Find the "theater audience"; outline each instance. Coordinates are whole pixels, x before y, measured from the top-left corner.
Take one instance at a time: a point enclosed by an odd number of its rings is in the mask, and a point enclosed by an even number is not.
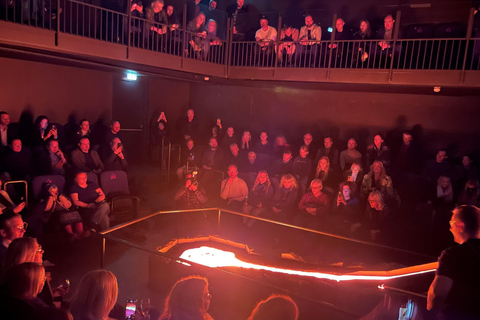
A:
[[[350,167],[352,163],[361,163],[362,161],[362,155],[357,149],[356,151],[357,144],[356,140],[352,138],[351,137],[348,141],[347,145],[347,149],[341,152],[339,157],[340,159],[340,167],[342,171],[343,171],[349,167]]]
[[[3,212],[0,216],[0,266],[2,265],[6,255],[8,248],[12,241],[23,236],[27,228],[28,224],[23,222],[21,215],[12,211],[7,212]]]
[[[208,320],[214,320],[207,312],[209,308],[212,296],[209,292],[207,277],[195,276],[192,275],[181,279],[175,283],[165,301],[164,311],[159,320],[197,319]]]
[[[295,178],[292,174],[284,174],[281,178],[278,188],[274,195],[273,200],[272,210],[274,219],[283,222],[292,223],[294,218],[294,210],[295,206],[298,196],[298,186],[297,182]]]
[[[280,320],[297,320],[299,316],[299,311],[297,306],[295,302],[288,296],[284,295],[273,294],[265,300],[260,301],[255,307],[251,314],[247,320],[269,320],[273,319]]]
[[[333,196],[337,189],[338,188],[339,180],[334,170],[330,168],[329,157],[323,156],[318,162],[315,173],[314,178],[322,181],[323,187],[322,191],[326,193],[330,196]]]
[[[87,273],[78,284],[78,288],[72,299],[71,306],[71,311],[75,320],[90,320],[96,319],[114,320],[109,318],[109,314],[115,305],[118,295],[118,286],[116,277],[112,272],[105,270],[94,270]]]
[[[453,203],[453,196],[454,198],[453,190],[450,178],[445,176],[440,176],[438,179],[437,183],[436,192],[436,196],[433,201],[436,207],[448,207],[452,205]]]
[[[334,170],[339,168],[339,152],[337,148],[333,146],[334,143],[331,137],[325,137],[323,142],[323,146],[319,148],[316,154],[315,158],[314,163],[318,163],[321,157],[326,156],[328,157],[330,164],[330,165]]]
[[[44,145],[44,142],[51,138],[56,139],[58,139],[58,132],[56,127],[51,125],[49,125],[49,119],[45,116],[40,116],[36,119],[35,123],[36,135],[37,135],[34,139],[34,144],[37,145]]]
[[[392,196],[394,193],[392,180],[390,176],[388,176],[382,162],[377,160],[378,161],[374,161],[370,168],[370,172],[364,176],[362,183],[361,191],[365,196],[374,191],[378,191],[384,196]]]
[[[364,173],[359,163],[353,163],[350,168],[343,173],[344,180],[352,182],[356,185],[356,190],[360,190],[363,182],[364,177]]]
[[[367,147],[366,158],[366,166],[369,167],[373,164],[374,161],[382,161],[384,168],[388,171],[390,164],[390,151],[389,146],[385,145],[383,136],[380,134],[374,135],[374,143]]]
[[[249,11],[248,7],[244,5],[244,0],[236,0],[236,3],[230,5],[227,9],[227,13],[228,17],[232,19],[233,33],[233,41],[244,41],[248,35],[249,27],[248,23],[249,21]]]
[[[203,168],[205,169],[222,170],[223,168],[223,155],[222,151],[218,148],[218,143],[216,138],[210,138],[209,145],[210,148],[208,150],[204,151],[203,158]]]
[[[272,61],[271,57],[274,50],[275,43],[277,35],[277,31],[275,27],[269,26],[268,18],[263,14],[260,18],[260,24],[261,28],[256,31],[255,36],[256,41],[258,45],[257,50],[258,60],[259,66],[265,65],[269,65]]]
[[[58,141],[53,139],[47,140],[46,152],[42,152],[39,156],[40,168],[40,173],[46,175],[65,175],[65,169],[68,165],[67,164],[67,160],[64,155],[64,153],[60,150]]]
[[[78,143],[82,137],[85,137],[90,138],[91,131],[90,130],[90,124],[88,120],[86,119],[82,119],[79,123],[79,129],[76,133],[76,136],[75,143]]]
[[[296,51],[297,42],[299,38],[299,30],[295,28],[292,28],[292,26],[285,23],[281,30],[280,35],[280,43],[277,54],[277,59],[281,65],[285,60],[287,66],[291,66],[293,61],[293,57]]]
[[[322,186],[322,181],[318,179],[314,179],[310,184],[310,191],[304,194],[299,203],[298,207],[300,211],[300,215],[299,217],[301,225],[308,228],[317,230],[326,222],[327,214],[329,209],[330,202],[327,195],[322,192],[323,184]]]
[[[187,29],[190,33],[188,38],[191,39],[188,41],[191,49],[194,53],[197,58],[202,58],[206,47],[208,42],[206,39],[207,35],[207,31],[205,29],[205,23],[206,18],[204,13],[200,12],[195,18],[188,23]]]
[[[253,174],[255,175],[262,169],[261,164],[257,160],[257,156],[255,152],[251,151],[247,153],[247,161],[242,162],[240,168],[239,166],[239,171],[243,173]]]
[[[168,23],[168,19],[165,10],[163,10],[164,6],[164,0],[155,0],[151,2],[150,7],[146,8],[145,12],[145,16],[149,23],[147,24],[148,28],[145,36],[158,34],[158,35],[162,35],[166,33]],[[154,35],[151,39],[157,39]]]
[[[234,164],[239,168],[243,168],[245,160],[245,155],[240,153],[240,150],[237,144],[233,143],[234,144],[231,144],[229,148],[230,152],[225,158],[225,163]]]
[[[273,147],[272,143],[268,141],[268,136],[266,132],[261,132],[260,136],[260,140],[256,143],[254,149],[257,154],[259,154],[270,155],[273,149]]]
[[[188,109],[186,114],[187,118],[180,118],[177,124],[177,131],[180,136],[179,142],[180,141],[192,139],[197,140],[200,138],[199,133],[199,125],[198,121],[195,117],[194,109]]]
[[[8,113],[4,111],[0,111],[0,137],[1,141],[0,146],[0,153],[3,153],[8,145],[9,145],[11,140],[15,137],[16,137],[16,133],[11,131],[13,130],[9,127],[10,121],[10,117]]]
[[[105,195],[102,190],[95,182],[87,181],[87,174],[84,172],[78,172],[75,177],[75,185],[72,186],[70,192],[71,192],[70,196],[74,204],[78,207],[84,221],[89,222],[92,228],[98,231],[101,231],[109,228],[110,224],[109,213],[110,215],[110,206],[105,201]]]
[[[300,149],[299,156],[296,157],[293,163],[293,173],[297,180],[302,193],[305,193],[308,181],[312,168],[312,163],[311,159],[307,157],[309,153],[307,146],[302,146]]]
[[[377,191],[373,191],[368,196],[368,203],[361,225],[362,236],[371,241],[384,243],[392,233],[393,217],[389,208],[385,203],[381,192]]]
[[[464,189],[460,194],[458,198],[458,205],[471,205],[480,206],[480,184],[478,180],[468,180],[465,185]]]
[[[275,178],[279,179],[283,177],[284,175],[289,174],[293,174],[293,162],[294,162],[291,151],[288,149],[286,150],[285,150],[282,156],[282,159],[278,159],[273,162],[272,169],[272,173]]]
[[[244,131],[242,135],[241,148],[241,150],[250,150],[251,148],[251,135],[249,131]]]
[[[102,145],[105,146],[109,146],[110,142],[115,138],[121,138],[120,134],[121,126],[119,121],[113,121],[111,125],[110,124],[110,129],[107,131],[102,140]]]
[[[307,147],[308,152],[308,156],[313,162],[317,151],[317,149],[316,145],[313,140],[313,136],[309,133],[306,133],[303,137],[303,143],[302,145]]]
[[[445,149],[440,149],[437,153],[435,159],[431,159],[427,160],[423,169],[423,175],[427,180],[427,182],[431,185],[435,184],[440,176],[445,176],[450,177],[451,173],[451,168],[449,163],[447,160],[448,157]]]
[[[229,165],[227,173],[229,177],[222,181],[221,185],[220,196],[226,203],[226,207],[233,210],[241,211],[242,207],[247,199],[248,195],[248,189],[247,185],[244,180],[237,177],[238,173],[238,168],[234,165]]]
[[[33,169],[31,159],[32,161],[32,156],[30,148],[22,145],[22,141],[19,139],[12,139],[9,149],[5,153],[3,159],[2,171],[8,172],[12,180],[25,180],[30,181]]]
[[[257,175],[253,186],[250,192],[247,200],[244,205],[242,209],[243,213],[257,217],[264,214],[271,206],[271,202],[274,195],[274,190],[270,180],[268,174],[265,170],[261,170]],[[250,228],[256,220],[244,218],[244,224],[245,222]]]
[[[360,23],[359,30],[353,34],[353,40],[365,40],[363,41],[355,42],[353,46],[354,48],[355,55],[358,55],[356,59],[357,63],[359,61],[364,62],[368,59],[370,50],[370,43],[366,41],[372,39],[372,32],[370,26],[369,20],[361,20]]]
[[[305,17],[305,25],[300,29],[299,38],[299,45],[297,48],[297,60],[302,61],[308,67],[313,67],[316,59],[319,52],[320,41],[322,36],[322,30],[320,26],[315,23],[311,15],[307,14]]]
[[[196,209],[201,208],[205,206],[208,200],[207,195],[205,189],[201,186],[199,186],[198,182],[194,176],[192,176],[186,180],[185,185],[178,190],[174,196],[174,198],[177,203],[177,208],[186,210],[191,209]]]
[[[80,138],[79,145],[78,143],[79,148],[72,151],[71,157],[72,161],[73,169],[77,172],[81,171],[86,172],[93,172],[100,175],[104,170],[104,166],[97,152],[97,151],[90,149],[90,141],[87,137]]]
[[[187,167],[188,171],[193,170],[197,170],[200,165],[199,161],[200,157],[199,151],[197,147],[195,147],[194,141],[190,139],[186,143],[186,148],[182,148],[181,153],[180,167],[177,169],[176,173],[179,181],[184,181],[187,173]]]
[[[462,164],[458,165],[453,168],[452,177],[452,182],[454,190],[457,194],[463,189],[465,185],[468,180],[478,180],[479,176],[478,173],[478,169],[472,165],[473,161],[470,155],[464,155],[462,158]]]
[[[13,202],[9,194],[5,190],[1,189],[0,190],[0,214],[9,213],[7,212],[21,213],[24,208],[25,208],[26,204],[26,203],[22,201],[22,202],[17,205]],[[4,181],[0,180],[0,189],[3,185],[3,182]]]
[[[104,165],[104,169],[107,171],[114,171],[116,170],[127,171],[128,164],[124,152],[124,147],[119,138],[114,138],[110,143],[109,148],[104,148],[102,156],[102,161]]]
[[[228,127],[226,131],[226,135],[223,138],[221,142],[221,145],[222,149],[227,150],[229,149],[231,145],[238,142],[238,140],[235,136],[235,132],[233,127]]]
[[[360,202],[356,194],[356,186],[353,182],[345,181],[340,184],[339,190],[340,190],[337,196],[335,205],[332,206],[332,220],[336,232],[347,236],[353,234],[360,225],[362,218],[362,210]]]

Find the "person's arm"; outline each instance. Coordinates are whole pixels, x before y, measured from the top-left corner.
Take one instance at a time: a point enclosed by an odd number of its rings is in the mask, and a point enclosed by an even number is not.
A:
[[[197,197],[198,202],[202,204],[203,205],[207,203],[208,199],[206,193],[204,189],[199,187],[195,192],[195,196]]]
[[[76,206],[81,208],[85,208],[89,207],[90,204],[88,204],[84,202],[79,200],[78,193],[72,193],[70,196],[73,202]]]
[[[51,210],[56,199],[57,198],[53,195],[49,195],[44,211],[47,212]]]
[[[249,192],[248,191],[248,187],[246,183],[244,181],[241,185],[241,193],[244,199],[242,200],[246,200],[248,197]]]
[[[101,188],[97,188],[95,191],[97,192],[98,196],[95,200],[96,205],[97,204],[105,200],[105,195],[102,189]]]
[[[187,187],[183,186],[176,192],[176,193],[174,197],[175,202],[176,201],[179,201],[182,197],[187,191]]]
[[[221,184],[221,190],[220,197],[226,201],[229,195],[230,190],[231,182],[229,184],[230,179],[225,179]]]
[[[438,310],[442,307],[445,300],[453,285],[453,280],[448,277],[440,275],[436,275],[429,289],[427,299],[427,310],[431,311],[432,310]]]

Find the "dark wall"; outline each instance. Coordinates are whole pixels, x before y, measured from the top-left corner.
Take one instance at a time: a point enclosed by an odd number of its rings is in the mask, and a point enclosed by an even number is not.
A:
[[[479,136],[480,129],[477,124],[480,114],[478,103],[479,96],[468,96],[464,97],[423,94],[340,91],[293,89],[286,87],[264,87],[260,84],[256,87],[225,86],[202,84],[192,84],[190,90],[190,100],[193,107],[198,111],[213,120],[218,117],[222,118],[226,126],[234,125],[237,131],[250,130],[258,138],[259,132],[266,130],[271,136],[283,133],[293,142],[300,141],[304,133],[310,131],[318,138],[332,130],[339,130],[340,137],[344,139],[353,136],[369,141],[379,131],[386,134],[399,127],[411,129],[414,125],[420,124],[423,128],[428,145],[433,149],[457,142],[467,151],[480,146]]]

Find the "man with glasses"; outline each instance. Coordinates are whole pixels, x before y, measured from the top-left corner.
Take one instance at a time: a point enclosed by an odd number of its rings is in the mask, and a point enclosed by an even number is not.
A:
[[[12,211],[8,211],[0,215],[0,265],[2,264],[6,254],[8,247],[13,240],[19,238],[23,237],[28,224],[22,220],[22,216]]]
[[[450,222],[450,230],[458,246],[451,247],[443,251],[438,261],[439,265],[434,279],[428,292],[427,309],[432,311],[441,313],[442,319],[458,319],[463,320],[480,318],[480,209],[475,206],[463,205],[454,209]]]

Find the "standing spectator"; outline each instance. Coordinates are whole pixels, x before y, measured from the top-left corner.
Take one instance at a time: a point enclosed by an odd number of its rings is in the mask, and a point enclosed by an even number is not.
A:
[[[104,166],[98,154],[95,150],[90,150],[90,142],[88,138],[84,137],[80,139],[79,144],[78,143],[79,148],[74,150],[71,155],[72,163],[74,170],[77,172],[81,171],[86,172],[93,172],[100,175],[104,170]]]
[[[159,320],[199,319],[204,320],[214,320],[207,312],[209,308],[212,296],[209,292],[208,287],[208,281],[206,278],[198,276],[188,276],[177,281],[172,288],[165,301],[164,311]]]
[[[87,273],[80,281],[77,292],[73,296],[71,304],[71,311],[76,320],[83,320],[102,319],[111,320],[108,315],[115,305],[118,295],[118,285],[116,277],[112,272],[105,270],[94,270]]]
[[[246,40],[247,35],[249,26],[248,25],[248,17],[249,11],[247,6],[244,6],[244,0],[236,0],[236,3],[230,5],[227,9],[227,13],[228,17],[232,19],[233,31],[233,41],[242,41]]]
[[[145,15],[148,21],[145,25],[147,26],[147,30],[145,30],[144,37],[149,37],[145,40],[151,45],[154,50],[160,50],[164,49],[160,47],[159,48],[158,43],[164,44],[166,38],[162,36],[166,34],[167,30],[168,20],[165,10],[163,10],[164,6],[164,0],[154,0],[151,4],[146,10]],[[160,37],[162,37],[163,41],[160,40]]]
[[[301,192],[305,193],[307,186],[309,176],[312,170],[312,163],[311,159],[307,157],[309,153],[307,146],[302,146],[300,149],[300,155],[296,157],[293,163],[293,172],[299,184]]]
[[[23,221],[21,215],[13,211],[5,211],[0,214],[0,265],[2,265],[6,255],[8,247],[13,240],[24,236],[28,224]]]
[[[273,27],[269,26],[267,17],[263,14],[260,18],[260,24],[261,28],[256,31],[255,38],[258,45],[257,49],[258,61],[258,65],[261,66],[270,65],[272,62],[272,55],[274,51],[274,48],[277,35],[277,30]]]
[[[264,214],[267,211],[271,204],[270,203],[274,195],[273,185],[271,183],[267,172],[263,170],[258,173],[253,186],[249,194],[248,200],[245,204],[242,209],[243,213],[257,217]],[[244,218],[244,221],[250,228],[256,220]]]
[[[274,219],[291,224],[293,222],[294,214],[293,214],[295,205],[298,195],[298,186],[297,182],[292,174],[283,175],[280,181],[279,187],[274,196],[272,210]]]
[[[362,155],[357,149],[356,151],[357,144],[356,140],[354,138],[350,138],[348,141],[347,145],[347,149],[341,152],[340,155],[340,166],[342,171],[351,166],[352,163],[361,163],[362,159]]]
[[[344,28],[345,24],[344,20],[341,18],[336,19],[335,31],[335,35],[334,40],[339,42],[334,42],[329,44],[327,48],[332,49],[332,65],[338,67],[344,67],[347,61],[348,49],[348,45],[341,41],[351,40],[351,34]]]
[[[388,146],[384,142],[384,137],[380,134],[374,135],[374,143],[367,147],[366,158],[366,166],[369,167],[373,164],[373,162],[378,160],[382,162],[385,169],[388,171],[390,164],[390,150]]]
[[[318,179],[314,179],[310,184],[310,191],[304,194],[299,203],[298,207],[301,212],[301,216],[299,218],[303,221],[299,222],[305,227],[318,230],[322,225],[326,223],[326,215],[329,209],[329,200],[327,195],[322,192],[323,184],[322,186],[322,181]]]
[[[395,21],[392,15],[387,15],[384,19],[384,28],[380,29],[377,33],[377,37],[380,41],[377,42],[378,46],[376,51],[377,55],[377,60],[379,67],[384,68],[389,67],[388,63],[392,57],[394,53],[398,60],[401,49],[401,44],[397,43],[395,47],[394,46],[393,38],[394,40],[394,25]],[[402,38],[399,34],[397,38]]]
[[[332,169],[337,170],[338,170],[339,166],[339,152],[337,148],[333,146],[333,142],[332,137],[328,136],[324,138],[324,140],[323,147],[320,147],[317,152],[315,158],[314,163],[318,163],[321,157],[326,156],[329,158],[330,165]]]
[[[307,14],[305,17],[305,25],[300,29],[299,38],[299,45],[297,48],[297,60],[300,64],[301,60],[305,66],[314,68],[319,50],[322,33],[321,27],[314,23],[314,21],[311,15]]]
[[[100,187],[97,186],[96,183],[87,181],[87,174],[84,172],[77,172],[75,179],[75,185],[72,186],[70,192],[71,192],[70,196],[74,203],[79,209],[84,221],[89,221],[93,228],[100,231],[109,228],[110,224],[109,213],[110,215],[110,207],[105,200],[105,195]]]
[[[188,109],[186,115],[187,117],[183,119],[179,119],[179,121],[177,124],[177,132],[179,132],[181,136],[180,141],[186,141],[190,139],[192,139],[196,141],[200,138],[199,135],[199,126],[198,121],[195,117],[195,114],[193,109]]]
[[[226,201],[227,208],[238,211],[240,211],[246,200],[248,196],[248,189],[247,185],[244,180],[237,177],[238,173],[238,168],[234,165],[229,165],[227,172],[229,177],[221,182],[221,188],[220,197]]]
[[[119,170],[126,171],[128,165],[127,161],[125,157],[123,144],[119,138],[114,138],[110,143],[109,148],[104,148],[103,156],[102,158],[104,165],[106,171],[112,171]]]
[[[480,293],[478,289],[480,286],[480,279],[478,275],[478,264],[480,248],[480,209],[474,206],[464,206],[466,205],[455,208],[450,220],[450,230],[453,235],[454,241],[460,245],[451,247],[443,251],[438,260],[439,265],[436,271],[436,275],[428,291],[427,305],[427,309],[446,320],[471,319],[476,319],[480,318]]]

